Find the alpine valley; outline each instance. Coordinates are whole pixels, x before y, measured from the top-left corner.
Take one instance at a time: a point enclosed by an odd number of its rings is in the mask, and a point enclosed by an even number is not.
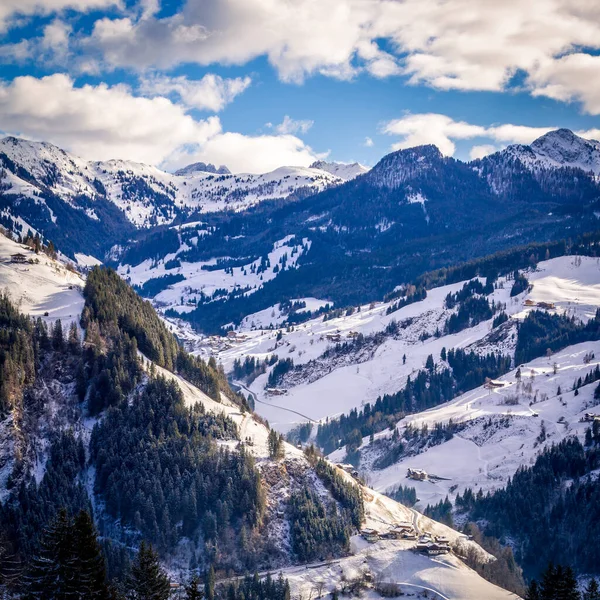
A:
[[[392,152],[372,167],[319,161],[308,167],[283,166],[266,174],[231,173],[227,167],[197,162],[174,173],[128,161],[87,162],[50,144],[8,137],[0,141],[0,527],[0,589],[6,598],[40,598],[67,570],[65,598],[177,597],[237,600],[406,596],[464,600],[521,598],[534,578],[589,587],[600,572],[600,317],[600,143],[560,129],[468,163],[446,157],[432,144]],[[158,595],[141,596],[138,587],[152,580]]]

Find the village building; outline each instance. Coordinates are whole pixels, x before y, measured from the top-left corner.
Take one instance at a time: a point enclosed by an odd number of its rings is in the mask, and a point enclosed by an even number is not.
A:
[[[408,468],[407,473],[407,477],[411,479],[419,481],[423,481],[428,479],[428,475],[424,470]]]
[[[21,253],[16,253],[11,255],[11,262],[14,263],[19,264],[23,264],[28,262],[27,256]]]
[[[368,543],[373,543],[377,542],[380,538],[379,534],[376,530],[369,528],[363,528],[360,533],[364,540],[365,539]]]

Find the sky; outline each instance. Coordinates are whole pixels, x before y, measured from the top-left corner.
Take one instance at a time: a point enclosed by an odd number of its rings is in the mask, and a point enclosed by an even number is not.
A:
[[[148,163],[170,170],[198,161],[227,165],[234,172],[265,172],[282,165],[308,165],[318,159],[374,165],[385,153],[425,143],[435,143],[444,154],[469,161],[514,143],[529,143],[552,128],[567,127],[587,138],[600,139],[600,2],[594,0],[264,0],[0,0],[0,133],[51,142],[88,160],[125,159]]]

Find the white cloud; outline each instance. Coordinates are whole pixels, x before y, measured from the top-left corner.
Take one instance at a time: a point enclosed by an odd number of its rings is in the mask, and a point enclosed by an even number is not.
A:
[[[423,114],[408,114],[401,118],[384,123],[381,129],[384,134],[401,136],[401,140],[392,145],[393,150],[408,148],[418,145],[433,144],[437,146],[444,155],[452,156],[456,148],[453,140],[464,140],[478,138],[487,138],[505,145],[509,143],[516,143],[529,144],[537,138],[557,127],[534,127],[506,124],[485,127],[468,123],[463,121],[455,121],[447,115],[432,113]],[[476,158],[482,152],[489,153],[496,150],[496,146],[486,145],[475,145],[471,151],[471,157]]]
[[[364,146],[367,147],[373,147],[374,145],[372,138],[367,136],[366,138],[365,136]]]
[[[469,155],[471,160],[479,159],[493,153],[498,149],[493,145],[476,145],[471,148]]]
[[[309,120],[297,120],[293,119],[287,115],[285,115],[283,121],[279,125],[275,126],[275,131],[280,134],[299,134],[297,133],[305,134],[313,125],[315,121]],[[268,127],[274,127],[269,122]]]
[[[0,132],[51,142],[89,160],[126,159],[175,168],[199,160],[228,165],[232,170],[242,172],[265,172],[282,165],[294,165],[307,166],[322,155],[316,153],[300,139],[292,135],[247,136],[237,133],[223,132],[218,117],[213,116],[205,120],[197,120],[188,115],[185,108],[163,97],[149,98],[134,96],[129,88],[121,85],[111,87],[106,85],[75,87],[73,81],[66,75],[57,74],[39,79],[30,76],[18,77],[10,83],[0,83]]]
[[[0,3],[0,33],[10,27],[11,21],[19,17],[35,15],[50,15],[68,9],[73,9],[83,13],[93,9],[97,9],[106,8],[112,6],[121,6],[121,0],[2,0]]]
[[[298,82],[316,73],[347,80],[363,70],[378,78],[406,73],[414,84],[425,84],[438,89],[483,90],[502,91],[515,74],[522,73],[530,91],[563,100],[582,100],[587,111],[600,111],[600,84],[596,76],[599,57],[581,53],[581,48],[600,49],[600,3],[593,0],[508,0],[501,2],[474,0],[333,0],[283,2],[279,0],[187,0],[179,14],[160,19],[150,14],[140,18],[104,19],[97,21],[86,47],[100,52],[109,66],[122,66],[166,68],[188,62],[202,64],[243,64],[259,56],[266,56],[284,81]],[[386,52],[382,48],[381,40],[386,40]]]
[[[435,144],[444,155],[452,156],[456,150],[452,139],[468,139],[484,135],[486,128],[462,122],[457,122],[445,115],[430,113],[425,114],[409,114],[404,117],[387,122],[382,128],[382,132],[391,135],[402,135],[401,141],[394,143],[391,149],[396,150],[426,144]]]
[[[157,164],[178,147],[184,144],[205,142],[208,138],[220,132],[220,122],[215,116],[200,122],[186,114],[183,108],[164,98],[136,98],[126,86],[110,87],[106,85],[76,87],[67,75],[56,74],[39,79],[27,76],[15,78],[10,84],[0,83],[0,130],[54,143],[89,159],[122,158]]]
[[[379,48],[377,41],[380,32],[373,25],[381,12],[395,4],[389,0],[298,0],[291,2],[276,0],[207,0],[201,3],[188,1],[178,15],[162,19],[102,19],[96,23],[89,44],[102,52],[107,62],[114,66],[132,66],[142,69],[150,67],[166,68],[186,62],[202,64],[243,64],[259,56],[266,56],[284,81],[300,82],[308,75],[319,73],[342,79],[352,78],[359,70],[367,70],[379,78],[401,73],[397,58]]]
[[[324,155],[316,153],[300,139],[291,135],[270,135],[248,136],[231,132],[225,132],[212,137],[205,143],[196,147],[182,148],[171,155],[165,162],[164,167],[174,169],[198,161],[210,162],[216,164],[226,164],[232,172],[240,172],[261,173],[270,171],[284,165],[289,166],[307,166]]]
[[[238,95],[248,88],[251,83],[251,77],[240,77],[232,79],[226,79],[214,74],[208,74],[197,80],[191,80],[184,76],[172,77],[161,75],[155,75],[142,79],[140,91],[145,94],[153,96],[166,96],[172,94],[177,95],[183,104],[190,108],[219,112]]]
[[[580,101],[587,112],[595,115],[600,114],[600,57],[581,53],[575,53],[555,59],[542,62],[528,78],[528,84],[531,88],[534,96],[546,96],[561,101]]]

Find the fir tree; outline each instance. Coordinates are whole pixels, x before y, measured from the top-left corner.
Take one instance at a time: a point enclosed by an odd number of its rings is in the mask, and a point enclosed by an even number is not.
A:
[[[215,600],[215,572],[213,566],[211,565],[207,573],[205,580],[205,592],[206,600]]]
[[[525,598],[525,600],[542,600],[538,584],[536,580],[532,580],[528,588]]]
[[[74,550],[75,558],[74,567],[76,575],[75,579],[77,589],[83,598],[103,600],[109,597],[106,584],[106,571],[104,557],[97,539],[97,532],[91,517],[87,511],[80,511],[74,522]]]
[[[33,600],[67,600],[80,598],[76,589],[75,572],[75,557],[73,551],[74,542],[72,522],[65,509],[61,509],[56,517],[50,524],[44,532],[40,544],[39,553],[34,557],[30,571],[27,575],[25,585],[27,598]]]
[[[52,347],[57,351],[62,351],[64,348],[64,337],[61,320],[58,318],[54,325],[52,332]]]
[[[167,600],[170,590],[169,580],[160,564],[157,553],[153,550],[152,546],[142,541],[136,558],[131,569],[131,580],[130,585],[134,600]]]
[[[186,600],[203,600],[205,596],[202,587],[201,579],[198,575],[194,575],[184,586]]]

